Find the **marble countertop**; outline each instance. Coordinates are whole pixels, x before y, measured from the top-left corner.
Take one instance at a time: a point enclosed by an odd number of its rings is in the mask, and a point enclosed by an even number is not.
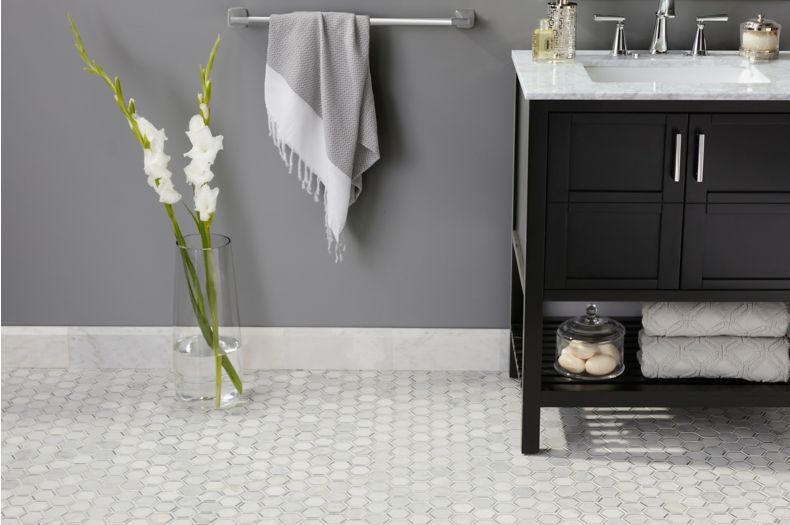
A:
[[[628,57],[611,57],[607,51],[579,51],[575,61],[566,63],[533,63],[530,50],[513,50],[512,57],[524,98],[532,100],[764,100],[790,101],[790,52],[783,52],[778,60],[751,64],[735,52],[712,52],[710,56],[692,58],[679,52],[654,56],[644,52],[638,52],[638,58]],[[693,67],[698,64],[708,66],[722,66],[755,69],[771,81],[766,83],[741,84],[735,83],[634,82],[594,82],[586,71],[585,66],[610,67],[614,66],[659,68]]]

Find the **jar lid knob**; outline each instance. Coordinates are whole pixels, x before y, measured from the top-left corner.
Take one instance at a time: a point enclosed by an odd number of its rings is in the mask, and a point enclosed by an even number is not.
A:
[[[759,12],[757,20],[761,23],[764,22],[764,14]]]
[[[593,322],[596,320],[597,316],[597,305],[593,304],[588,304],[586,308],[586,315],[587,319],[589,322]]]

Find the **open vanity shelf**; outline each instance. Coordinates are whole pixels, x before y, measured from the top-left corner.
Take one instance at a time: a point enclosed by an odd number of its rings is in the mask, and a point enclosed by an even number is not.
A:
[[[555,331],[564,319],[556,318],[545,318],[543,325],[543,348],[541,374],[541,398],[544,406],[575,406],[579,401],[577,393],[585,396],[584,406],[648,406],[665,403],[669,406],[713,406],[720,407],[753,405],[758,406],[782,406],[782,396],[775,395],[780,391],[790,394],[790,383],[777,384],[757,383],[742,380],[726,379],[649,379],[642,376],[637,358],[638,344],[637,339],[641,324],[641,318],[617,318],[626,327],[625,346],[625,373],[612,380],[589,382],[576,381],[559,375],[553,367],[555,356]]]
[[[790,383],[762,383],[733,379],[713,379],[697,378],[675,379],[650,379],[643,376],[637,359],[638,343],[638,334],[641,327],[641,319],[637,317],[616,317],[626,328],[624,355],[625,371],[621,376],[610,380],[596,381],[579,381],[559,375],[554,368],[556,336],[556,330],[565,318],[547,317],[543,319],[540,385],[541,407],[565,407],[582,406],[591,407],[694,406],[720,407],[741,406],[786,406],[790,389]],[[513,325],[511,339],[511,376],[521,378],[523,349],[522,325]]]

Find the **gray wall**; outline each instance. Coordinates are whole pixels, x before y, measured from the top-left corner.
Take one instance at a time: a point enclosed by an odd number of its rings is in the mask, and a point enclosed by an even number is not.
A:
[[[266,29],[228,30],[224,21],[226,8],[239,2],[210,1],[2,0],[2,251],[2,323],[8,325],[167,325],[171,321],[173,249],[165,214],[145,182],[140,152],[101,82],[82,73],[64,15],[68,9],[76,19],[91,54],[111,72],[121,75],[127,93],[137,99],[139,112],[167,129],[176,180],[183,190],[180,153],[188,148],[184,130],[198,88],[197,65],[204,62],[214,34],[223,34],[215,75],[214,129],[224,134],[226,147],[216,164],[221,190],[216,231],[228,233],[234,240],[243,322],[250,325],[506,327],[508,318],[513,79],[509,49],[529,47],[529,34],[544,10],[537,0],[360,0],[247,2],[254,14],[329,7],[384,16],[443,16],[456,7],[476,8],[480,21],[472,32],[438,28],[373,28],[372,63],[383,159],[366,176],[364,194],[351,210],[346,261],[336,266],[326,253],[321,210],[285,170],[267,136],[263,94]],[[790,25],[790,1],[678,1],[678,18],[668,24],[671,47],[688,47],[694,32],[693,15],[729,11],[734,21],[709,27],[710,48],[736,47],[738,22],[760,10]],[[607,48],[613,27],[591,23],[593,12],[625,14],[631,48],[647,47],[655,0],[580,0],[579,48]]]

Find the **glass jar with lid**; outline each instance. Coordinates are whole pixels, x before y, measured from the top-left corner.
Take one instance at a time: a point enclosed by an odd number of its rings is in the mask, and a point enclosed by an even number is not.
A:
[[[741,33],[740,55],[748,58],[753,61],[758,60],[767,60],[779,58],[779,52],[781,25],[773,20],[766,19],[763,14],[759,14],[757,18],[748,20],[740,25]]]
[[[556,352],[554,366],[557,372],[567,377],[583,380],[602,380],[615,378],[624,372],[623,351],[625,329],[622,324],[615,320],[598,316],[596,304],[587,305],[586,315],[570,319],[561,324],[556,333]]]

